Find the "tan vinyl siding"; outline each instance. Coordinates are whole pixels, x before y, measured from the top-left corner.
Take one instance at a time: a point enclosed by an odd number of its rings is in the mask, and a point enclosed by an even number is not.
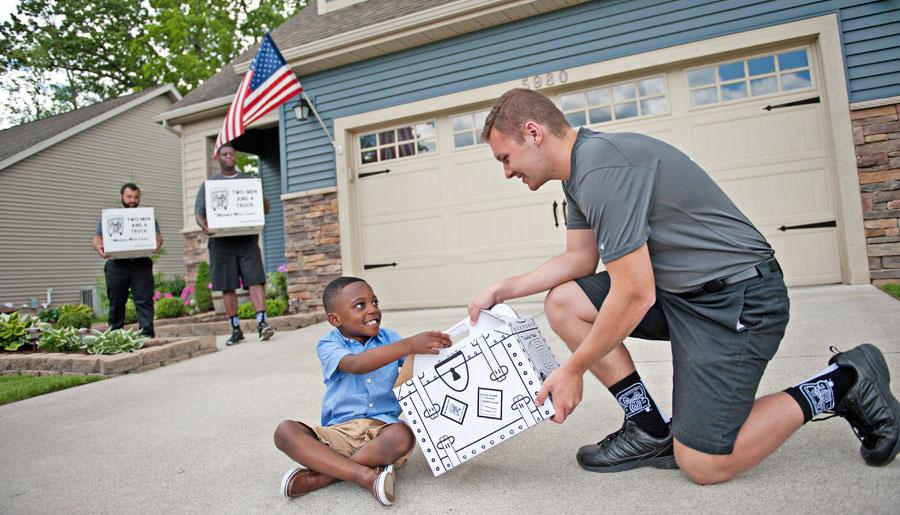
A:
[[[167,95],[160,95],[0,171],[0,303],[23,304],[34,298],[44,302],[47,288],[53,288],[53,304],[78,302],[80,288],[94,286],[104,263],[92,249],[91,240],[101,209],[119,206],[119,187],[126,182],[137,182],[142,190],[142,206],[155,207],[167,255],[158,261],[154,269],[169,274],[183,274],[182,202],[179,137],[151,120],[173,103]]]
[[[211,157],[211,149],[208,143],[209,138],[215,138],[223,122],[223,118],[217,118],[183,125],[181,129],[182,133],[182,152],[183,172],[182,181],[184,213],[183,228],[185,232],[199,230],[194,217],[194,210],[197,191],[208,176]]]

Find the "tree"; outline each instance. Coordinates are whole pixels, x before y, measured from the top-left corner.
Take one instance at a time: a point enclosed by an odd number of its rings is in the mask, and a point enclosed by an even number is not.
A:
[[[22,0],[10,20],[0,25],[0,87],[11,93],[15,85],[30,84],[32,96],[18,95],[0,104],[17,124],[168,82],[184,94],[218,71],[262,36],[306,5],[306,0],[263,0],[257,8],[250,0],[70,0]]]

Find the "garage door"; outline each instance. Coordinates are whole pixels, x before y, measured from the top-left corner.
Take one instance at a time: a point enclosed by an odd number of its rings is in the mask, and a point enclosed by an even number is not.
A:
[[[553,97],[572,124],[609,132],[629,131],[651,135],[679,147],[705,168],[772,244],[791,285],[839,282],[841,278],[834,209],[833,174],[825,131],[825,109],[819,100],[813,47],[798,47],[743,56],[691,67],[674,66],[649,75],[567,92]],[[519,182],[506,180],[486,145],[477,142],[485,110],[431,117],[358,135],[356,193],[359,210],[359,230],[365,278],[372,283],[385,306],[393,308],[464,305],[485,286],[504,277],[526,272],[564,248],[563,194],[558,183],[548,183],[538,192],[531,192]]]

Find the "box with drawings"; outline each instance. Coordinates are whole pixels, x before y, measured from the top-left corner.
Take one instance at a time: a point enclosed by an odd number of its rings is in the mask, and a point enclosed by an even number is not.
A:
[[[211,237],[216,237],[257,234],[262,231],[265,223],[264,202],[262,193],[261,180],[253,178],[245,179],[209,180],[205,181],[205,193],[206,211],[208,226],[211,231]]]
[[[101,213],[101,232],[105,253],[113,259],[136,258],[149,256],[156,250],[156,230],[154,208],[150,207],[138,207],[136,208],[122,208],[104,209]]]
[[[502,304],[481,313],[477,325],[470,327],[468,318],[446,331],[452,335],[468,330],[468,335],[437,355],[415,355],[412,377],[394,389],[404,417],[409,424],[433,474],[438,476],[548,418],[555,413],[549,398],[540,408],[535,405],[534,399],[545,378],[559,366],[533,319],[517,316],[511,308]]]

